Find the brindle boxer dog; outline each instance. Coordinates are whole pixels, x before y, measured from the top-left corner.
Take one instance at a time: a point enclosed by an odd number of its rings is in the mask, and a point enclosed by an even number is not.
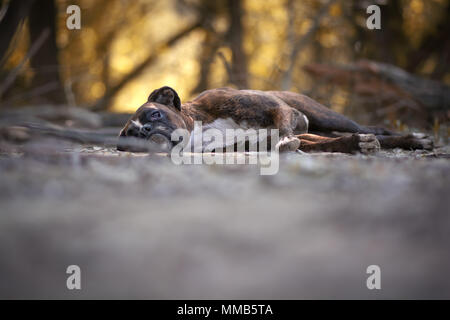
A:
[[[305,152],[321,151],[351,153],[360,152],[365,154],[376,152],[381,148],[426,149],[433,149],[433,143],[426,135],[420,134],[401,135],[380,127],[362,126],[340,114],[335,112],[306,96],[298,93],[283,91],[238,90],[230,88],[222,88],[205,91],[191,101],[181,104],[179,96],[172,88],[165,86],[152,92],[145,104],[141,106],[129,120],[121,131],[117,148],[121,151],[142,151],[128,147],[124,142],[125,137],[135,137],[150,140],[159,144],[167,144],[172,146],[171,135],[174,130],[181,128],[192,131],[194,127],[194,121],[201,121],[204,127],[222,130],[240,128],[245,129],[279,129],[280,141],[276,147],[280,151],[293,151],[298,149]]]

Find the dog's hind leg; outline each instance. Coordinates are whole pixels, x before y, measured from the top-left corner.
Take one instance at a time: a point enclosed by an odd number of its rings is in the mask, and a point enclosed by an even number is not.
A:
[[[296,136],[300,141],[300,145],[299,150],[306,152],[330,152],[353,153],[360,152],[364,154],[369,154],[377,152],[380,148],[380,144],[373,134],[355,134],[333,138],[310,134],[301,134]]]
[[[291,92],[282,92],[274,91],[273,94],[294,108],[306,115],[309,121],[309,132],[321,132],[326,135],[330,135],[335,137],[340,135],[339,133],[348,133],[371,134],[375,135],[379,142],[382,148],[422,149],[431,150],[433,147],[433,141],[425,135],[420,133],[406,135],[402,135],[380,127],[362,126],[342,115],[337,113],[306,96]]]
[[[424,134],[418,133],[414,133],[412,134],[395,136],[383,135],[378,135],[376,136],[379,141],[382,148],[389,149],[396,148],[400,148],[408,150],[423,149],[428,150],[432,150],[434,146],[433,140]]]
[[[298,149],[300,145],[300,140],[294,135],[294,131],[304,132],[306,133],[308,129],[308,121],[301,112],[287,105],[283,105],[278,108],[273,110],[273,114],[272,112],[274,126],[279,130],[279,136],[280,140],[277,144],[275,148],[281,152],[286,151],[294,151]]]

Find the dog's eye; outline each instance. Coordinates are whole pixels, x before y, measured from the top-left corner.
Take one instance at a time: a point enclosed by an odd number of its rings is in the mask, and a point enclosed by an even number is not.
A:
[[[162,116],[160,112],[159,111],[155,111],[150,114],[150,119],[153,120],[160,119]]]

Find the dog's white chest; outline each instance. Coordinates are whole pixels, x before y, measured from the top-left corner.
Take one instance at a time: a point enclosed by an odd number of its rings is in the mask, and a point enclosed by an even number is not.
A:
[[[190,142],[193,146],[195,141],[200,141],[204,150],[213,135],[214,139],[217,143],[217,138],[222,137],[220,140],[222,141],[222,147],[226,147],[234,144],[235,138],[227,139],[227,135],[230,136],[230,133],[234,138],[238,130],[245,132],[244,137],[244,143],[246,139],[247,140],[254,141],[254,139],[259,140],[258,137],[257,130],[261,128],[250,127],[246,121],[244,121],[237,123],[231,118],[220,118],[206,124],[202,124],[201,127],[194,128],[190,136]]]
[[[236,123],[233,119],[229,118],[223,119],[224,118],[219,118],[210,123],[203,125],[204,130],[213,129],[214,129],[225,132],[226,129],[247,129],[242,125],[246,125],[246,122],[241,124]]]

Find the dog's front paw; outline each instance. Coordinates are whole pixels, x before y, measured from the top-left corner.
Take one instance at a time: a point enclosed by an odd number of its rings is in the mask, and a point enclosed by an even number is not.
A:
[[[276,144],[275,149],[279,151],[280,152],[292,151],[296,151],[300,146],[300,141],[298,138],[294,137],[284,137]]]
[[[412,149],[418,149],[431,150],[434,148],[434,144],[432,138],[427,135],[423,133],[412,133],[407,136],[408,141],[410,144]]]
[[[357,150],[363,154],[370,154],[377,153],[380,149],[380,142],[379,142],[374,134],[355,134],[358,138],[358,146],[359,150]]]

